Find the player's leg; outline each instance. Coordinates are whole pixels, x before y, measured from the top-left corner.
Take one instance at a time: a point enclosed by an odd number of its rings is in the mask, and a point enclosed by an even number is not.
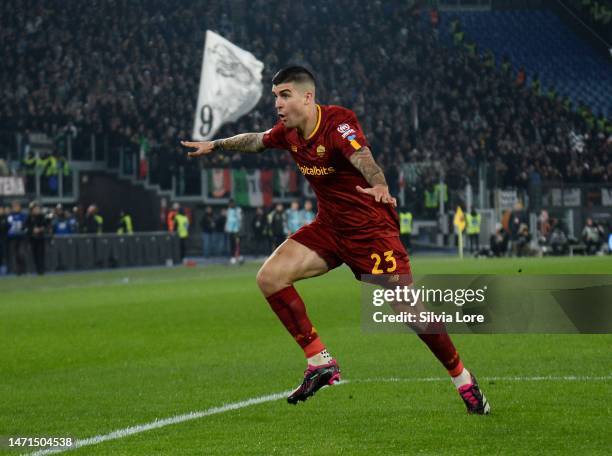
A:
[[[240,259],[240,238],[238,233],[230,233],[230,263],[234,264],[238,263]]]
[[[26,253],[27,247],[26,240],[21,238],[16,238],[16,263],[17,275],[21,275],[26,273],[27,264],[26,259]]]
[[[293,285],[296,281],[326,273],[329,268],[326,262],[314,251],[302,244],[291,239],[287,239],[273,252],[260,269],[257,275],[257,284],[269,303],[271,307],[291,335],[304,351],[306,357],[310,358],[322,352],[325,348],[307,314],[304,303]]]
[[[445,324],[441,322],[432,322],[423,327],[407,324],[416,331],[418,336],[425,344],[447,371],[464,402],[469,413],[486,414],[490,413],[490,406],[486,398],[482,393],[475,378],[464,366],[459,354],[446,330]],[[404,303],[390,303],[394,311],[399,314],[403,312],[418,314],[422,311],[426,310],[422,302],[417,302],[415,306],[411,306]],[[412,286],[412,281],[408,283],[399,285]]]
[[[368,280],[388,288],[404,287],[413,285],[412,273],[408,255],[399,238],[385,238],[372,241],[347,241],[350,245],[346,246],[347,251],[351,252],[351,258],[345,260],[358,279],[364,280],[364,275],[370,275]],[[425,324],[421,323],[406,323],[413,329],[446,369],[451,376],[456,376],[463,368],[460,358],[454,345],[446,332],[444,323],[439,322]],[[391,306],[396,313],[410,313],[418,316],[419,312],[426,310],[421,302],[412,303],[396,302],[390,302]]]
[[[323,241],[326,237],[317,232],[315,227],[307,228],[305,227],[294,235],[300,242],[293,239],[286,240],[277,248],[264,264],[257,275],[257,283],[275,313],[288,331],[304,352],[307,362],[307,366],[302,383],[288,396],[288,402],[294,404],[311,396],[323,386],[337,382],[340,378],[340,370],[335,360],[330,355],[309,318],[303,301],[292,284],[299,280],[320,275],[339,264],[337,260],[326,253],[326,247]]]
[[[229,242],[229,254],[230,260],[235,256],[236,244],[236,240],[235,233],[230,233],[228,234]]]
[[[364,274],[381,274],[374,282],[390,288],[413,286],[412,273],[407,253],[399,238],[385,238],[366,242],[346,240],[345,251],[351,252],[351,258],[343,258],[358,279],[362,279]],[[463,399],[470,413],[488,413],[490,408],[486,399],[479,389],[476,379],[465,368],[443,322],[432,322],[424,326],[417,324],[406,323],[411,327],[448,372],[450,377]],[[390,305],[396,313],[406,312],[418,315],[420,311],[426,310],[422,302],[417,302],[413,305],[401,302],[394,302]],[[389,281],[384,281],[385,273],[390,278],[395,275],[400,276]]]

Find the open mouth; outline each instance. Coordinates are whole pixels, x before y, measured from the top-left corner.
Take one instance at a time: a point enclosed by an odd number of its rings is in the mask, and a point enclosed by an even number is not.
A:
[[[285,122],[286,120],[286,115],[281,113],[278,113],[278,116],[281,121]]]

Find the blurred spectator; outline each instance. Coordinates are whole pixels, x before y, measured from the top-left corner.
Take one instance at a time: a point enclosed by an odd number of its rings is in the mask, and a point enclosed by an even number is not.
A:
[[[286,215],[283,205],[281,203],[277,203],[274,210],[268,215],[269,224],[272,237],[272,250],[276,249],[287,237],[287,231],[288,233]]]
[[[178,213],[179,213],[180,207],[180,203],[176,202],[172,204],[172,208],[171,210],[167,212],[166,221],[167,230],[170,232],[174,232],[175,230],[175,218]]]
[[[521,66],[517,74],[516,80],[515,82],[518,87],[521,88],[525,85],[526,79],[526,73],[524,67]]]
[[[174,226],[179,239],[180,260],[182,263],[186,255],[186,250],[187,242],[189,235],[189,218],[185,215],[185,211],[182,207],[178,209],[178,213],[174,216],[173,225]]]
[[[295,200],[291,202],[290,208],[286,211],[287,226],[288,234],[290,235],[296,232],[303,224],[302,214],[299,208],[299,201]]]
[[[7,263],[11,272],[15,272],[18,276],[26,273],[26,220],[26,216],[23,212],[19,201],[14,200],[11,205],[11,209],[6,221],[7,225],[8,251],[8,259]]]
[[[66,210],[66,215],[68,219],[68,225],[69,223],[71,233],[78,233],[80,228],[80,223],[82,212],[78,206],[74,206],[71,212]]]
[[[262,207],[257,207],[256,212],[252,220],[251,227],[254,244],[255,244],[254,249],[255,253],[259,255],[265,255],[269,253],[269,241],[268,230],[269,230],[267,218]]]
[[[227,234],[225,233],[225,229],[227,217],[227,209],[223,208],[215,219],[215,227],[213,235],[214,256],[226,256],[229,250],[228,243]]]
[[[58,204],[55,209],[55,212],[52,223],[52,228],[54,235],[67,235],[76,233],[71,225],[70,220],[69,212],[64,210],[61,204]]]
[[[103,217],[99,213],[98,207],[94,203],[88,207],[84,223],[84,232],[90,234],[103,234]]]
[[[553,219],[551,226],[552,230],[549,243],[552,250],[553,255],[566,255],[569,251],[569,241],[567,236],[565,232],[557,220]]]
[[[215,218],[212,206],[206,206],[204,214],[201,219],[200,224],[202,232],[202,236],[203,254],[204,258],[210,258],[213,254],[213,239],[215,227]]]
[[[551,227],[549,219],[549,215],[547,210],[543,209],[540,214],[538,218],[538,242],[541,246],[547,243],[551,232]]]
[[[594,224],[592,218],[588,217],[586,223],[582,231],[582,241],[584,242],[586,249],[586,253],[590,255],[597,253],[601,248],[602,244],[604,241],[604,233],[601,227]]]
[[[413,214],[405,207],[398,210],[399,219],[400,237],[402,242],[406,248],[409,254],[412,252],[412,243],[413,221]]]
[[[479,250],[479,240],[481,225],[481,215],[477,213],[475,208],[472,208],[471,212],[466,214],[466,230],[469,240],[469,245],[470,253],[477,253]]]
[[[7,272],[7,267],[6,263],[7,257],[7,235],[8,229],[7,218],[11,208],[0,205],[0,275],[5,275]]]
[[[516,256],[521,257],[526,256],[530,256],[534,253],[530,247],[530,244],[532,237],[526,224],[521,224],[518,233],[516,241],[513,247],[514,247]]]
[[[131,216],[122,209],[120,212],[120,217],[117,226],[117,234],[133,234],[134,230],[133,228],[133,224]]]
[[[304,206],[302,212],[302,216],[303,224],[306,225],[312,222],[315,218],[315,214],[313,210],[313,205],[311,200],[307,200],[304,202]]]
[[[229,240],[230,263],[234,264],[242,261],[242,257],[240,254],[240,233],[242,226],[242,209],[236,205],[233,199],[230,199],[227,210],[227,216],[225,228],[225,231]]]
[[[528,225],[527,213],[524,211],[522,203],[517,201],[514,205],[514,207],[510,215],[508,223],[508,229],[510,234],[511,246],[513,253],[516,254],[518,253],[516,248],[514,244],[518,241],[520,234],[520,229],[522,225]]]
[[[496,226],[496,230],[494,234],[491,235],[490,242],[490,249],[493,256],[498,257],[505,256],[507,252],[508,248],[508,235],[499,222]]]
[[[30,205],[30,212],[26,222],[26,228],[29,238],[33,258],[37,274],[43,275],[45,271],[45,263],[46,239],[50,231],[49,219],[44,214],[40,205],[36,202],[32,202]]]

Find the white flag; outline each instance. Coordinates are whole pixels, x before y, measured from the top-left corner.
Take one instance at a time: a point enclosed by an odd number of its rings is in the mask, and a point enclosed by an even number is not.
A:
[[[252,54],[238,47],[214,32],[207,30],[204,49],[199,91],[193,134],[193,138],[199,140],[210,140],[220,127],[227,122],[233,122],[253,109],[261,97],[262,91],[262,77],[263,63],[255,58]]]

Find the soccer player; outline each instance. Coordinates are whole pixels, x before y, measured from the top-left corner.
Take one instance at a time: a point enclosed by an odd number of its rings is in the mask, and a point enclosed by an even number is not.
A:
[[[257,275],[257,284],[279,319],[303,350],[308,362],[302,383],[288,396],[288,402],[294,404],[307,399],[322,387],[340,381],[340,369],[308,317],[304,303],[293,285],[295,281],[321,275],[346,262],[358,280],[368,274],[391,273],[411,277],[409,258],[400,240],[395,198],[390,195],[383,172],[374,159],[356,116],[351,110],[338,106],[318,105],[315,100],[315,78],[306,68],[293,66],[280,70],[271,81],[279,120],[273,128],[263,133],[244,133],[229,138],[199,142],[182,141],[183,146],[197,149],[188,153],[190,157],[198,157],[215,151],[226,150],[256,153],[268,148],[284,149],[289,151],[316,194],[318,201],[318,212],[315,220],[293,234],[277,248],[262,266]],[[453,344],[442,323],[433,323],[419,336],[446,369],[470,413],[485,414],[491,409],[472,374],[465,369]]]

